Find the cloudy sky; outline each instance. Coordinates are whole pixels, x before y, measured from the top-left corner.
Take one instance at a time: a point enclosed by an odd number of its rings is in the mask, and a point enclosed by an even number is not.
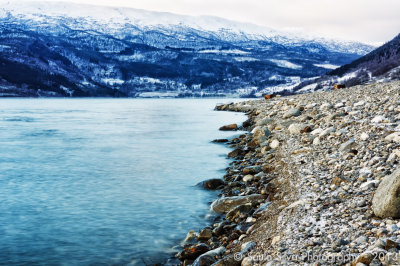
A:
[[[239,21],[255,23],[261,25],[278,29],[285,29],[296,28],[315,33],[321,36],[360,41],[375,44],[380,44],[390,40],[400,32],[400,0],[64,0],[64,1],[102,5],[130,7],[158,11],[163,11],[191,15],[213,15]]]

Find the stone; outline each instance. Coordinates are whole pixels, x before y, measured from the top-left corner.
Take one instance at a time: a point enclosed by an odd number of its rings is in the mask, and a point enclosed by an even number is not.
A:
[[[225,247],[221,246],[221,247],[211,250],[205,253],[200,256],[193,262],[192,266],[208,266],[216,262],[216,257],[218,256],[222,256],[225,252]]]
[[[400,142],[400,132],[396,132],[391,134],[390,134],[387,136],[385,138],[386,141],[390,141],[398,143]]]
[[[289,110],[283,114],[283,118],[285,119],[298,116],[301,114],[300,110],[296,108],[293,108]]]
[[[246,204],[244,205],[240,205],[236,207],[229,211],[226,215],[226,219],[229,220],[233,221],[237,218],[244,214],[245,216],[252,208],[250,204]]]
[[[262,167],[258,165],[254,166],[250,166],[243,169],[242,174],[246,175],[249,174],[256,174],[262,171]]]
[[[376,116],[370,121],[373,123],[380,123],[386,120],[387,119],[383,116],[380,115]]]
[[[201,244],[192,245],[188,245],[183,248],[183,250],[176,255],[179,260],[183,261],[188,259],[189,260],[194,260],[201,255],[209,251],[210,250],[209,246],[203,243],[199,243]]]
[[[350,139],[346,142],[340,145],[339,150],[340,152],[344,152],[349,150],[353,148],[356,145],[355,140],[356,139],[352,138]]]
[[[289,132],[292,134],[300,134],[302,130],[303,130],[307,127],[309,126],[309,125],[301,123],[295,123],[291,124],[288,128]]]
[[[320,145],[321,143],[321,141],[319,137],[315,137],[317,138],[314,138],[313,143],[313,145]]]
[[[219,189],[223,187],[225,183],[223,180],[219,179],[211,179],[200,182],[196,185],[199,186],[205,189],[210,190],[215,190]]]
[[[264,196],[259,194],[255,194],[251,195],[245,196],[240,196],[226,197],[215,200],[211,205],[211,210],[217,213],[225,213],[237,206],[242,205],[249,203],[253,204],[254,203],[262,202],[264,200]]]
[[[225,125],[219,128],[219,130],[224,131],[233,131],[238,129],[238,128],[237,124],[231,124],[229,125]]]
[[[321,128],[317,128],[315,129],[309,134],[313,135],[317,135],[321,134],[324,130]]]
[[[270,118],[265,118],[263,119],[262,119],[256,122],[256,125],[259,126],[266,126],[272,122],[274,120]]]
[[[352,266],[358,265],[356,264],[358,263],[362,263],[366,265],[370,265],[370,264],[374,257],[373,254],[369,253],[364,253],[360,255],[356,260],[351,263]]]
[[[205,228],[198,234],[197,239],[200,241],[205,241],[209,240],[212,236],[212,232],[210,228]]]
[[[216,139],[211,142],[215,143],[225,143],[229,141],[228,139]]]
[[[360,134],[359,138],[364,141],[368,140],[369,138],[369,134],[368,134],[364,132],[365,133]]]
[[[367,167],[365,167],[359,170],[359,175],[362,177],[369,177],[372,173],[371,169]]]
[[[244,176],[242,180],[247,183],[247,182],[251,182],[254,178],[254,176],[249,174],[249,175]]]
[[[396,242],[390,239],[387,239],[386,242],[384,249],[387,250],[391,250],[389,249],[397,248],[397,250],[400,246],[399,243]]]
[[[200,256],[190,265],[195,266],[209,266],[213,264],[217,261],[215,258],[216,257],[208,256],[203,254],[203,255]]]
[[[372,201],[372,208],[375,215],[382,218],[392,217],[393,218],[400,218],[400,169],[398,169],[390,175],[385,176],[376,191]]]
[[[319,136],[321,138],[323,138],[336,131],[334,127],[331,127],[327,128],[320,133]]]
[[[264,127],[260,127],[258,126],[254,128],[251,132],[253,134],[253,138],[267,137],[272,134],[271,133],[268,128]]]
[[[250,257],[245,257],[242,261],[241,266],[250,266],[254,265],[253,259]]]
[[[196,238],[197,236],[196,232],[194,230],[190,230],[187,235],[185,239],[184,240],[185,243],[190,242]]]
[[[280,143],[278,140],[275,139],[271,141],[270,146],[272,149],[275,149],[279,147]]]
[[[235,253],[236,256],[230,255],[224,257],[220,260],[213,264],[211,265],[214,266],[241,266],[241,262],[243,258],[240,255],[240,253],[238,257]]]

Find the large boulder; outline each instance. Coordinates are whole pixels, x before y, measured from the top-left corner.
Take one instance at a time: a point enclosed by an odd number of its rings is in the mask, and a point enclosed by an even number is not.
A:
[[[216,200],[211,204],[211,208],[214,212],[219,213],[224,213],[228,212],[232,209],[237,206],[242,205],[249,203],[251,204],[263,201],[264,200],[264,196],[259,194],[252,194],[254,195],[242,196],[237,196],[221,198]]]
[[[382,181],[378,187],[373,198],[372,203],[372,208],[375,215],[382,218],[390,217],[395,218],[400,218],[400,167],[390,175],[384,177]]]

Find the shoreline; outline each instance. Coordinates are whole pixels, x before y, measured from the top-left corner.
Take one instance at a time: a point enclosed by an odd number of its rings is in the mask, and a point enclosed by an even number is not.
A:
[[[211,206],[212,210],[220,215],[213,224],[197,232],[190,232],[186,240],[187,245],[177,255],[183,265],[333,265],[370,265],[383,265],[400,264],[400,220],[388,217],[378,217],[372,203],[374,195],[380,183],[396,169],[400,160],[400,137],[388,138],[400,129],[400,82],[393,82],[358,86],[338,91],[321,92],[216,106],[219,111],[246,112],[249,119],[244,122],[244,129],[252,131],[227,142],[233,149],[227,156],[234,159],[227,168],[221,193]]]

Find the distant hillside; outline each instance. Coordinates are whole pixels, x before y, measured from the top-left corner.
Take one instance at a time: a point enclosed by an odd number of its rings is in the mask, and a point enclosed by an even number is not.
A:
[[[220,96],[241,97],[259,95],[271,91],[278,91],[307,79],[323,75],[333,68],[350,62],[371,51],[373,47],[362,43],[337,41],[299,35],[250,24],[236,22],[214,17],[195,17],[125,8],[102,7],[67,3],[42,2],[26,3],[18,1],[9,1],[0,6],[0,96],[31,96],[35,97],[60,96],[166,97]]]
[[[300,92],[322,89],[330,89],[334,83],[344,83],[347,87],[374,82],[385,82],[395,80],[400,80],[400,34],[394,38],[394,39],[369,53],[366,55],[350,63],[336,69],[317,79],[310,80],[302,83],[294,88],[293,91]]]

